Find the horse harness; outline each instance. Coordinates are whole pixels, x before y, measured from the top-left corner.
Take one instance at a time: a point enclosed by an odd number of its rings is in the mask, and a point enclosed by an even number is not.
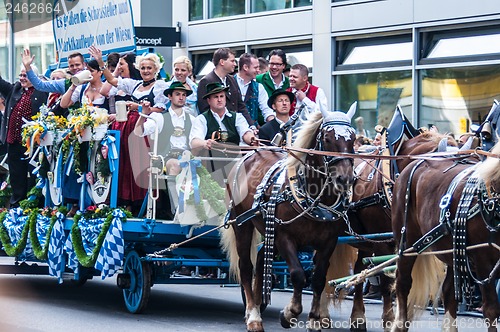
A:
[[[272,267],[274,256],[274,238],[275,224],[284,225],[291,223],[303,216],[313,220],[326,222],[341,219],[347,220],[347,210],[351,192],[343,192],[332,206],[328,206],[319,202],[327,186],[333,182],[332,175],[328,170],[330,166],[344,159],[349,159],[352,163],[352,158],[342,157],[322,156],[325,167],[325,173],[301,161],[303,165],[297,171],[295,167],[287,165],[287,158],[279,159],[266,173],[257,187],[252,208],[236,218],[237,226],[251,219],[258,214],[262,214],[265,222],[265,236],[263,249],[264,257],[263,287],[262,302],[266,305],[270,303],[272,284]],[[316,198],[312,198],[308,193],[306,188],[307,182],[304,170],[306,168],[327,176],[321,192]],[[290,220],[285,221],[275,217],[276,206],[287,201],[299,214]],[[233,188],[236,186],[236,182],[240,169],[246,160],[256,152],[245,155],[236,166]],[[329,121],[322,124],[321,129],[334,125],[351,125],[342,121]],[[317,146],[323,152],[323,145],[320,132],[317,137]],[[272,187],[268,202],[264,201],[266,193]],[[234,201],[230,201],[230,208],[234,205]],[[229,218],[229,212],[226,218],[226,223]]]
[[[388,191],[381,187],[377,192],[370,196],[364,197],[357,201],[349,203],[349,211],[356,212],[370,206],[381,204],[383,208],[390,209],[391,199],[390,195],[391,191]],[[371,171],[367,177],[366,182],[370,182],[374,179],[375,174],[383,161],[379,159],[374,162],[374,164]],[[361,174],[362,171],[367,165],[366,161],[358,165],[354,171],[355,177],[360,178],[357,174]],[[392,179],[394,177],[391,173],[387,174],[383,174],[387,176]],[[384,150],[379,150],[378,155],[382,154]]]
[[[500,194],[489,191],[484,181],[480,180],[476,171],[476,167],[472,166],[463,170],[455,176],[439,203],[440,213],[440,223],[413,244],[413,249],[419,254],[445,236],[451,234],[453,239],[453,263],[455,298],[460,301],[463,294],[467,302],[471,300],[473,294],[471,280],[478,284],[482,285],[493,282],[500,267],[500,259],[496,264],[488,277],[483,280],[477,279],[472,272],[466,251],[467,247],[467,236],[466,231],[467,221],[481,213],[485,225],[489,232],[489,246],[493,244],[493,238],[500,228]],[[401,231],[402,235],[399,251],[401,257],[406,247],[406,232],[411,183],[416,169],[425,161],[421,159],[413,168],[408,179],[405,198],[405,212],[404,225]],[[467,178],[458,203],[455,219],[451,219],[450,207],[454,193],[460,183]],[[476,197],[476,204],[471,205]],[[448,168],[442,172],[446,172],[451,168]]]

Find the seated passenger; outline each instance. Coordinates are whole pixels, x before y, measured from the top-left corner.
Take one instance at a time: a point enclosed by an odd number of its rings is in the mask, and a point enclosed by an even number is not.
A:
[[[259,133],[259,139],[268,141],[270,142],[263,142],[264,144],[271,145],[270,141],[272,141],[275,135],[280,131],[280,127],[287,122],[290,118],[289,114],[291,105],[295,98],[294,93],[281,89],[279,89],[274,91],[268,101],[268,105],[274,110],[276,115],[274,119],[266,123],[260,128]]]
[[[177,175],[180,171],[180,166],[177,160],[182,152],[189,149],[188,139],[192,124],[195,119],[189,112],[189,110],[186,105],[186,97],[193,93],[190,89],[187,89],[181,82],[174,82],[164,92],[170,101],[170,105],[168,112],[162,113],[154,112],[149,106],[149,102],[144,102],[142,112],[151,116],[151,119],[140,117],[136,123],[134,133],[139,136],[153,135],[158,127],[158,149],[157,154],[163,156],[167,161],[167,173],[170,175]],[[177,199],[167,189],[167,183],[160,183],[160,188],[157,215],[159,219],[173,220],[175,209]]]
[[[210,109],[204,112],[195,119],[189,139],[190,143],[192,149],[205,149],[210,150],[215,141],[231,143],[238,145],[243,142],[249,145],[255,145],[255,136],[242,114],[228,111],[226,107],[226,92],[229,88],[224,86],[220,83],[208,83],[206,87],[206,93],[203,97],[209,105]]]
[[[181,82],[174,82],[164,92],[170,101],[170,106],[168,112],[162,113],[153,112],[150,107],[143,107],[142,112],[151,116],[153,120],[140,117],[136,123],[134,131],[136,135],[141,136],[153,135],[155,131],[155,126],[158,125],[158,154],[168,158],[177,158],[181,155],[183,151],[189,149],[188,139],[192,124],[195,119],[189,112],[186,106],[186,98],[193,93],[192,90],[187,89]]]
[[[215,142],[229,143],[236,145],[256,145],[256,138],[253,131],[242,114],[228,111],[226,107],[226,92],[229,88],[224,86],[220,83],[208,83],[206,87],[206,93],[203,97],[209,103],[209,109],[196,118],[193,124],[189,138],[190,144],[194,154],[198,154],[208,153],[208,157],[235,157],[235,154],[229,156],[224,152],[216,150],[212,151]],[[207,169],[211,174],[213,179],[223,187],[233,163],[230,161],[217,161],[211,160],[205,164]]]

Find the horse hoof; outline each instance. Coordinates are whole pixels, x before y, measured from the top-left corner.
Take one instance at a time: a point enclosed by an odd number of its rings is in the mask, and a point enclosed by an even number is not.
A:
[[[263,326],[261,322],[253,322],[248,324],[247,325],[247,332],[264,332],[264,330]]]
[[[290,323],[286,318],[284,312],[284,310],[281,310],[280,313],[280,323],[283,328],[291,328],[291,324]]]

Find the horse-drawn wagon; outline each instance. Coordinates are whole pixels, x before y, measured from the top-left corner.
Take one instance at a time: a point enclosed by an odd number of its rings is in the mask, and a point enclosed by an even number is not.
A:
[[[176,176],[164,174],[165,164],[161,156],[156,155],[156,144],[145,169],[150,176],[148,192],[140,212],[135,216],[125,209],[117,207],[120,131],[105,129],[101,132],[96,122],[106,120],[92,110],[81,110],[79,119],[74,119],[68,123],[53,115],[43,114],[25,126],[25,143],[29,148],[29,154],[38,180],[37,186],[30,191],[28,199],[22,202],[20,208],[4,209],[0,216],[0,236],[4,253],[16,257],[15,264],[0,265],[0,273],[29,274],[49,274],[58,278],[60,283],[69,278],[73,283],[82,284],[94,276],[111,277],[117,273],[117,284],[122,290],[127,309],[133,313],[141,312],[146,306],[152,285],[161,283],[224,284],[230,283],[227,261],[219,246],[220,238],[217,228],[226,212],[224,190],[202,169],[200,161],[186,154],[186,160],[180,160],[181,173]],[[75,165],[79,170],[79,180],[81,184],[79,191],[78,210],[74,216],[66,216],[65,199],[63,195],[64,177],[75,170]],[[156,213],[157,200],[161,191],[170,195],[175,218],[158,218]],[[77,156],[82,151],[86,161]]]
[[[17,264],[14,268],[3,266],[0,271],[7,273],[50,273],[62,279],[65,272],[71,272],[75,282],[82,283],[94,275],[109,276],[117,272],[117,284],[122,288],[127,309],[136,314],[145,308],[152,285],[162,283],[203,283],[224,284],[230,282],[233,273],[241,283],[246,304],[246,322],[248,330],[263,331],[260,312],[269,302],[273,279],[273,260],[277,251],[286,262],[294,294],[281,315],[281,326],[286,327],[302,312],[301,295],[306,276],[296,251],[305,246],[315,248],[314,269],[311,281],[313,300],[308,320],[311,330],[318,329],[329,312],[320,296],[329,277],[326,270],[341,267],[348,271],[349,266],[334,255],[337,243],[349,243],[358,248],[359,258],[354,269],[361,270],[363,256],[394,254],[396,249],[391,235],[394,231],[399,242],[402,227],[410,234],[410,223],[400,226],[406,212],[412,211],[411,224],[419,208],[413,201],[401,201],[407,187],[415,195],[408,173],[416,167],[413,159],[424,160],[431,168],[440,169],[432,163],[446,164],[449,169],[461,169],[466,166],[456,166],[458,158],[435,157],[428,155],[449,137],[431,133],[417,134],[399,110],[386,138],[387,149],[381,149],[371,154],[353,154],[354,131],[349,122],[355,108],[346,113],[315,114],[302,127],[295,145],[254,149],[239,160],[234,160],[226,189],[230,202],[224,225],[221,217],[226,211],[223,186],[206,185],[215,182],[199,167],[203,158],[192,158],[187,154],[180,159],[181,176],[164,175],[165,161],[153,151],[148,165],[149,179],[148,195],[139,218],[125,217],[126,212],[116,208],[119,134],[109,131],[88,146],[89,172],[84,172],[79,212],[72,218],[61,217],[56,209],[8,210],[1,215],[0,234],[5,251],[21,259],[31,251],[37,259],[47,261],[48,267]],[[49,163],[38,185],[45,190],[45,206],[51,207],[62,201],[58,185],[60,170],[66,171],[72,157],[61,159],[54,151],[65,152],[64,148],[52,149],[40,144],[40,149]],[[163,179],[176,205],[176,217],[169,220],[155,218],[159,186]],[[354,329],[366,329],[361,286],[357,285],[351,317]],[[389,278],[383,277],[382,290],[384,301],[382,320],[387,324],[394,321]],[[498,306],[498,299],[489,297],[485,305],[490,319]],[[494,260],[498,254],[496,237],[489,241],[488,256]],[[495,277],[496,267],[490,267],[494,276],[477,277],[486,281],[481,287],[487,287]],[[220,228],[225,251],[229,252],[229,261],[220,249]],[[428,235],[435,225],[423,227],[421,236]],[[414,243],[420,238],[412,233],[405,240]],[[448,276],[447,301],[453,285]],[[93,201],[90,206],[84,203],[87,192]],[[396,288],[399,296],[407,290],[399,284]],[[398,311],[398,319],[406,320],[405,311]],[[497,204],[485,195],[486,206]],[[262,249],[257,251],[261,239],[257,232],[263,235]],[[398,173],[406,180],[396,180]],[[450,205],[452,215],[457,205]],[[399,223],[393,223],[396,213]],[[229,149],[220,147],[226,154]]]

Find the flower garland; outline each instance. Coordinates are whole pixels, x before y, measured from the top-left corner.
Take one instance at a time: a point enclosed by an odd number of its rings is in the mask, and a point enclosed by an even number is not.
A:
[[[67,126],[67,121],[64,117],[55,115],[44,105],[42,105],[39,112],[35,115],[31,117],[31,121],[29,121],[23,125],[23,129],[21,134],[23,147],[24,145],[27,150],[26,154],[29,154],[31,149],[35,144],[40,145],[43,136],[49,131],[54,132],[55,136],[58,137],[58,131],[66,130]]]
[[[107,127],[108,121],[108,114],[106,109],[90,106],[92,105],[83,105],[83,107],[71,110],[68,123],[68,129],[71,130],[67,134],[62,143],[63,162],[66,163],[69,159],[71,147],[73,147],[73,162],[72,166],[74,171],[79,174],[83,174],[82,166],[82,162],[80,154],[81,146],[81,137],[89,127],[93,135],[95,132],[95,127],[103,125]],[[91,150],[93,147],[94,141],[92,140],[88,143]]]
[[[83,213],[77,213],[73,218],[73,224],[71,230],[71,238],[74,251],[80,264],[85,267],[90,268],[94,266],[107,233],[113,219],[112,209],[108,207],[103,207],[102,209],[91,206],[86,209]],[[91,219],[102,218],[104,213],[107,213],[100,233],[97,238],[96,245],[90,255],[87,254],[84,248],[80,229],[79,229],[78,225],[82,218],[87,219]],[[129,211],[122,209],[126,216],[122,222],[125,222],[128,217],[132,217]]]

